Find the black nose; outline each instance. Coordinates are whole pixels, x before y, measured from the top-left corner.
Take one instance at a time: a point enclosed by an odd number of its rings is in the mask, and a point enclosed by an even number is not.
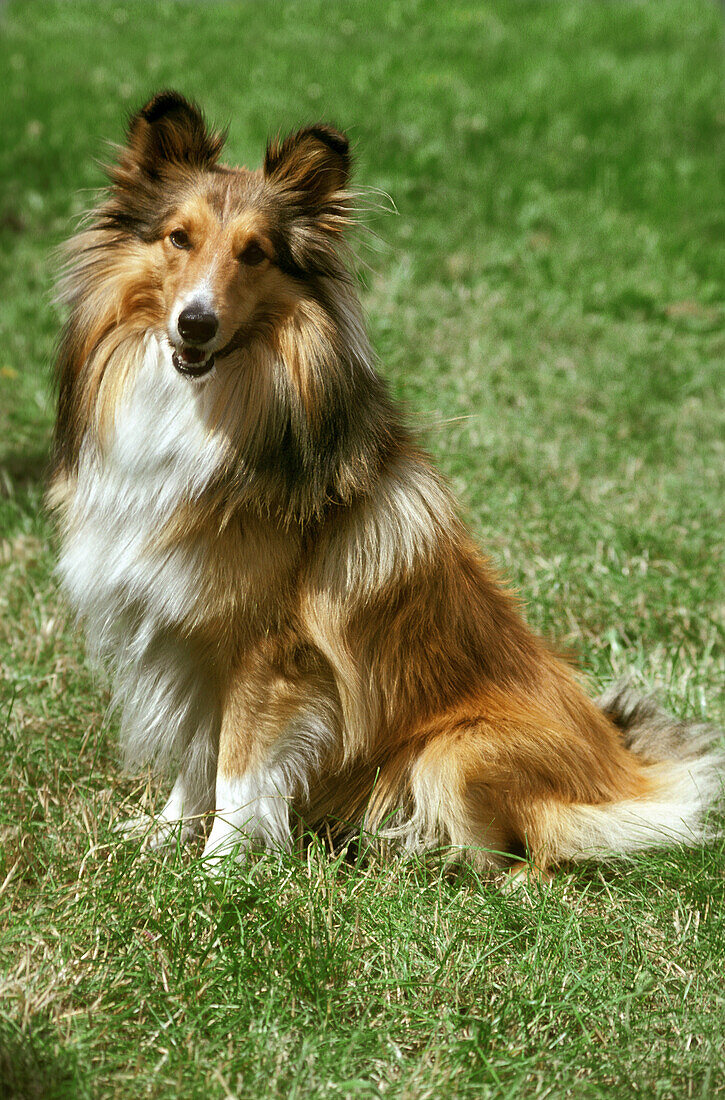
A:
[[[218,320],[214,314],[191,304],[183,310],[179,315],[177,324],[179,332],[183,340],[192,345],[203,345],[210,341],[215,335],[218,329]]]

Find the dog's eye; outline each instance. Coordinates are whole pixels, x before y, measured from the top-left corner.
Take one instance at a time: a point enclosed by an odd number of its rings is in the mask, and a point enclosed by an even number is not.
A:
[[[175,248],[183,250],[189,250],[191,247],[191,243],[188,235],[184,229],[174,229],[169,235],[169,240]]]
[[[239,261],[250,266],[255,266],[259,264],[267,258],[266,253],[257,241],[252,241],[243,249],[238,256]]]

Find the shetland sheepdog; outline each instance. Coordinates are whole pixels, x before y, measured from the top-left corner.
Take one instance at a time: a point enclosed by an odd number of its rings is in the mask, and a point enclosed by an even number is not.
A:
[[[325,822],[396,839],[411,852],[439,846],[467,854],[484,867],[547,868],[562,861],[704,839],[707,811],[719,793],[722,761],[708,728],[680,723],[628,689],[614,689],[596,703],[587,696],[569,666],[526,626],[517,603],[465,532],[447,487],[407,429],[380,375],[367,337],[345,243],[354,215],[346,134],[322,123],[270,142],[257,171],[219,164],[225,135],[208,127],[199,108],[174,91],[162,91],[134,116],[109,174],[110,186],[70,245],[60,293],[69,310],[57,357],[58,409],[50,500],[60,516],[60,581],[86,629],[90,652],[110,668],[126,761],[172,771],[176,779],[162,814],[149,826],[152,843],[193,836],[213,814],[203,855],[211,867],[256,845],[287,845],[292,813],[316,828]]]

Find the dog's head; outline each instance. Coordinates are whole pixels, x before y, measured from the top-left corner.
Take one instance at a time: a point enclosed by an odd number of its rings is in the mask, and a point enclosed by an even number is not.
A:
[[[197,379],[206,376],[213,366],[265,326],[273,325],[293,307],[307,281],[340,270],[337,245],[350,217],[349,195],[346,189],[351,165],[347,136],[327,125],[310,126],[268,145],[262,169],[228,168],[218,163],[226,135],[208,128],[199,108],[174,91],[157,93],[130,121],[126,143],[111,171],[111,196],[100,212],[99,226],[110,229],[120,244],[126,243],[129,271],[146,289],[146,311],[154,313],[157,327],[165,332],[173,350],[173,364],[180,373]],[[152,286],[156,305],[148,306]]]
[[[57,355],[58,414],[54,437],[57,476],[76,470],[84,440],[102,449],[110,438],[117,411],[147,360],[150,334],[170,349],[153,364],[168,371],[173,383],[183,378],[197,410],[224,442],[229,463],[239,460],[238,470],[252,471],[265,507],[314,509],[321,500],[346,498],[365,473],[367,452],[383,446],[388,437],[385,417],[386,393],[375,373],[343,237],[353,218],[349,145],[346,135],[327,125],[314,125],[269,143],[260,169],[232,168],[219,163],[225,136],[208,127],[199,109],[176,92],[160,92],[130,119],[126,139],[109,171],[110,187],[83,230],[70,241],[59,295],[70,307]]]

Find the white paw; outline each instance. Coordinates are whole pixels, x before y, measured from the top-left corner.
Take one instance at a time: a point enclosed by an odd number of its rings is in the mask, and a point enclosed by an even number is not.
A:
[[[155,850],[162,847],[178,843],[183,845],[190,841],[197,832],[197,825],[180,820],[166,820],[162,818],[155,818],[150,815],[143,814],[114,824],[114,832],[121,835],[124,840],[141,841],[143,850]]]
[[[250,847],[252,839],[245,831],[220,816],[216,816],[202,855],[202,864],[205,871],[211,875],[219,875],[224,864],[232,857],[234,862],[239,862],[243,861]]]

